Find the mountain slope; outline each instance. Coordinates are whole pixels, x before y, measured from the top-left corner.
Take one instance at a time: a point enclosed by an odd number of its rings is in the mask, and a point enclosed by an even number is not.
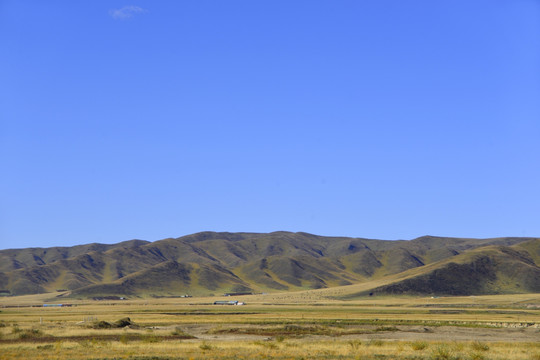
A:
[[[418,269],[410,270],[401,274],[402,278],[392,283],[347,296],[351,297],[384,294],[407,294],[411,295],[422,294],[445,295],[473,295],[519,293],[533,293],[540,292],[540,266],[535,262],[534,257],[538,257],[538,253],[532,255],[528,249],[534,246],[536,252],[540,246],[540,240],[535,240],[523,246],[517,245],[511,247],[503,246],[490,246],[472,250],[460,255]]]
[[[426,236],[408,241],[403,240],[393,241],[339,237],[326,237],[303,233],[277,232],[265,234],[257,233],[225,233],[203,232],[178,238],[171,238],[153,242],[135,240],[112,245],[94,244],[76,246],[71,248],[13,249],[0,251],[0,289],[9,291],[14,295],[49,292],[62,289],[72,290],[73,296],[179,294],[191,293],[201,295],[224,291],[251,291],[255,292],[286,291],[332,287],[381,279],[397,274],[411,274],[406,283],[394,283],[375,291],[383,293],[463,293],[513,291],[526,291],[537,289],[539,279],[536,274],[540,253],[539,239],[526,238],[467,239]],[[475,285],[457,287],[452,277],[476,279]],[[501,266],[513,267],[524,273],[527,280],[514,281],[521,276],[500,270]],[[502,286],[505,281],[516,284]]]
[[[110,283],[91,285],[74,290],[71,296],[97,296],[122,295],[130,296],[137,295],[152,295],[159,294],[163,295],[194,294],[208,294],[208,291],[230,292],[239,291],[251,291],[249,284],[245,283],[231,272],[217,265],[206,265],[198,266],[181,264],[175,261],[166,261],[150,268],[134,273]],[[201,289],[206,290],[201,293]]]
[[[138,240],[130,240],[111,245],[94,243],[69,247],[33,248],[0,250],[0,272],[5,272],[35,266],[45,265],[59,260],[71,258],[91,252],[104,252],[113,249],[128,249],[144,245],[149,243],[148,241]]]

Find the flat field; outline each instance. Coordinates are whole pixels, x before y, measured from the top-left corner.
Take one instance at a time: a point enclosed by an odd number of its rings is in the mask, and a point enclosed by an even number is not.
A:
[[[136,359],[140,360],[191,359],[501,359],[517,359],[540,360],[540,294],[463,297],[393,297],[367,298],[345,301],[332,299],[307,293],[275,294],[232,297],[143,299],[115,301],[73,300],[70,307],[43,307],[43,304],[61,303],[49,294],[42,295],[0,298],[0,359]],[[213,305],[215,300],[237,300],[246,302],[245,306]]]

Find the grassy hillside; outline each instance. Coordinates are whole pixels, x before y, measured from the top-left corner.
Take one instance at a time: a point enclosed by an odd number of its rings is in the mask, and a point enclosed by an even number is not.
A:
[[[110,245],[96,244],[82,245],[69,248],[49,248],[13,249],[0,251],[0,289],[15,295],[30,294],[69,290],[73,296],[125,295],[132,296],[192,294],[201,295],[234,291],[267,292],[315,289],[374,282],[378,285],[352,296],[367,293],[397,293],[401,294],[426,293],[456,295],[540,291],[539,279],[540,239],[524,238],[468,239],[426,236],[409,241],[392,241],[338,237],[325,237],[304,233],[277,232],[265,234],[255,233],[225,233],[203,232],[179,238],[171,238],[153,242],[136,240]]]
[[[401,294],[414,295],[421,294],[444,295],[472,295],[495,294],[524,293],[540,293],[540,268],[533,258],[538,258],[538,252],[540,240],[535,240],[510,247],[504,246],[489,246],[471,250],[460,255],[419,268],[401,273],[401,278],[384,285],[366,289],[357,293],[348,294],[347,297],[387,294]]]

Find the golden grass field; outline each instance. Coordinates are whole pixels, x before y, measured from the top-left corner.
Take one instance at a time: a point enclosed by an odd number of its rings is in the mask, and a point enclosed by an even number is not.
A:
[[[540,360],[540,294],[463,297],[394,297],[364,298],[346,301],[332,299],[329,290],[245,296],[234,299],[247,302],[245,306],[212,305],[213,301],[233,299],[228,297],[142,299],[118,301],[71,300],[72,307],[41,307],[45,303],[61,303],[50,294],[0,298],[0,359],[9,359],[210,359],[517,359]],[[132,325],[119,328],[99,328],[99,322],[113,323],[128,316]]]

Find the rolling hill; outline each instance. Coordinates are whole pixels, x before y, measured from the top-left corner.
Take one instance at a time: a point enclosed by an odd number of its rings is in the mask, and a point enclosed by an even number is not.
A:
[[[305,233],[275,232],[266,234],[256,233],[227,233],[203,232],[178,238],[169,238],[153,242],[134,240],[111,245],[92,244],[67,247],[35,248],[0,250],[0,288],[4,294],[19,295],[60,291],[74,297],[116,296],[170,296],[186,294],[197,295],[220,294],[226,292],[268,292],[318,289],[373,282],[373,287],[346,295],[352,297],[379,294],[434,294],[461,295],[536,292],[540,291],[540,238],[511,238],[473,239],[426,236],[407,241],[403,240],[392,241],[341,237],[325,237]]]

